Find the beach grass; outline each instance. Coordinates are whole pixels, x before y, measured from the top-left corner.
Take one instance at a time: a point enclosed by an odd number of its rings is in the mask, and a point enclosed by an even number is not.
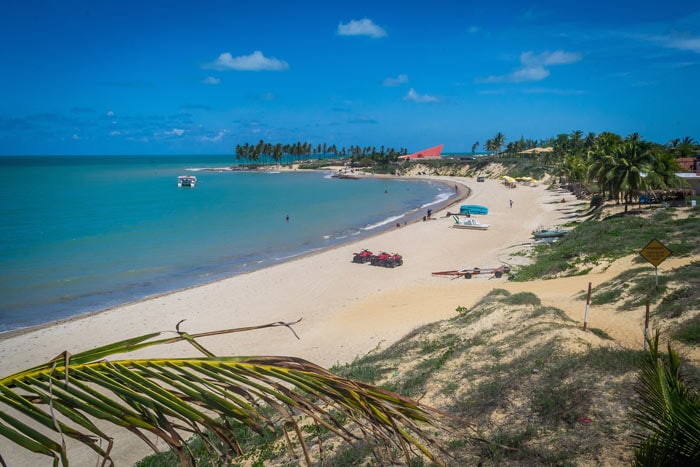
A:
[[[644,208],[641,215],[614,215],[598,220],[590,220],[576,224],[573,231],[556,242],[535,246],[532,251],[533,263],[519,267],[514,271],[515,280],[523,281],[579,274],[626,256],[639,253],[651,240],[656,239],[669,248],[674,256],[688,256],[700,253],[700,244],[692,240],[700,229],[700,218],[693,212],[686,217],[678,218],[674,209],[650,209]],[[640,256],[637,262],[647,264],[645,260]]]
[[[622,396],[628,402],[633,397],[629,387],[644,353],[607,346],[603,342],[610,337],[603,334],[598,344],[592,347],[576,337],[581,332],[561,310],[533,305],[538,299],[530,294],[509,294],[497,290],[469,310],[460,309],[457,317],[424,329],[371,356],[378,366],[403,369],[400,373],[383,374],[400,393],[443,402],[447,406],[439,408],[475,424],[488,443],[476,444],[453,439],[448,441],[452,454],[466,463],[478,460],[484,465],[496,465],[500,463],[575,464],[586,451],[603,442],[606,435],[628,433],[631,426],[621,410],[612,408]],[[350,376],[368,363],[359,359],[350,364],[334,368],[334,372]],[[511,324],[482,328],[486,323],[503,323],[494,314],[512,316]],[[571,349],[570,340],[579,341],[580,349]],[[397,348],[414,350],[408,353],[396,352]],[[590,433],[588,438],[581,438],[582,430]],[[470,330],[479,327],[478,334]]]

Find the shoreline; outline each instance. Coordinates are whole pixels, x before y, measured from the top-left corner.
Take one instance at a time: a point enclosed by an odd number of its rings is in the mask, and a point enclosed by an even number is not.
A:
[[[181,288],[173,289],[91,311],[86,312],[60,319],[0,332],[0,342],[25,334],[56,326],[62,325],[72,322],[90,318],[100,314],[124,307],[161,298],[169,295],[175,294],[247,274],[251,274],[289,262],[294,261],[315,255],[346,245],[366,241],[396,227],[388,225],[386,227],[368,235],[362,239],[356,239],[302,253],[288,258],[282,261],[270,264],[254,269]],[[454,183],[458,187],[456,196],[435,205],[434,211],[440,211],[467,199],[471,193],[469,187],[459,182]],[[414,180],[425,180],[436,181],[445,185],[452,185],[446,181],[434,180],[427,177],[398,176],[379,174],[375,175],[361,174],[357,177],[368,178],[384,178]],[[297,170],[293,168],[278,168],[274,170],[293,172]],[[311,170],[303,170],[302,172],[314,171],[323,172],[329,172],[329,170],[313,169]],[[408,222],[410,224],[421,221],[420,216]]]
[[[407,289],[435,281],[429,272],[461,267],[465,264],[444,263],[465,255],[459,237],[470,238],[476,234],[483,234],[491,243],[479,249],[480,267],[489,267],[499,260],[499,248],[514,246],[502,236],[518,238],[517,249],[528,236],[533,227],[543,223],[539,218],[519,229],[506,229],[502,232],[494,232],[494,224],[489,232],[462,231],[447,228],[452,222],[444,214],[468,197],[482,204],[492,204],[496,192],[502,199],[500,209],[492,210],[489,221],[499,214],[505,221],[510,215],[506,198],[515,193],[496,180],[478,184],[478,192],[470,191],[471,180],[463,177],[418,176],[400,176],[407,179],[422,179],[458,186],[457,196],[434,206],[432,220],[424,222],[419,218],[405,226],[378,231],[375,235],[307,253],[267,267],[220,279],[51,322],[4,332],[0,336],[0,359],[5,374],[48,360],[64,350],[75,352],[116,340],[162,329],[172,329],[179,319],[188,319],[188,326],[197,325],[195,332],[260,324],[276,321],[294,321],[305,314],[315,318],[308,326],[315,326],[326,318],[326,309],[342,309],[388,290]],[[352,252],[360,244],[371,249],[398,252],[404,256],[405,265],[394,270],[351,264]],[[522,187],[519,194],[527,194],[533,201],[546,191],[543,186],[536,188]],[[422,246],[435,240],[443,251],[435,252]],[[29,339],[43,341],[38,349],[26,344]],[[14,351],[21,348],[27,353],[18,360]],[[307,349],[294,348],[285,351],[306,353]],[[324,362],[334,363],[340,359],[325,360],[329,356],[323,353]],[[318,298],[303,296],[305,292],[317,294]],[[216,313],[205,313],[207,307],[215,309]],[[115,332],[105,332],[104,323]],[[304,357],[313,361],[315,352]]]

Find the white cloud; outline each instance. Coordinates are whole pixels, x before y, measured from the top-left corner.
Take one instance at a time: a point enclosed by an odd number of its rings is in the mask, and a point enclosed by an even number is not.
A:
[[[483,83],[492,83],[509,82],[516,83],[532,81],[542,81],[550,75],[548,67],[556,65],[562,65],[574,63],[580,61],[583,57],[578,53],[558,50],[553,52],[546,51],[540,54],[536,55],[530,51],[521,53],[520,57],[521,67],[510,74],[490,76],[486,78],[479,78],[475,81]]]
[[[76,134],[73,134],[72,137],[73,140],[78,140],[79,138],[80,137]]]
[[[468,28],[468,32],[472,34],[473,34],[477,33],[481,31],[481,28],[477,26],[471,26]]]
[[[212,85],[216,85],[220,84],[221,80],[220,79],[215,77],[209,76],[210,77],[204,78],[201,82],[204,84]]]
[[[408,82],[408,76],[404,74],[399,74],[396,78],[390,77],[386,78],[383,82],[383,85],[389,87],[394,87]]]
[[[167,136],[181,136],[184,134],[185,130],[184,129],[180,129],[174,128],[170,131],[164,131],[164,134]]]
[[[625,36],[634,39],[657,44],[667,48],[700,53],[700,37],[683,34],[661,35],[632,34]]]
[[[526,66],[539,66],[558,65],[574,63],[581,60],[581,55],[578,53],[567,52],[560,50],[552,52],[546,51],[538,55],[534,55],[532,52],[523,52],[520,57],[521,63]]]
[[[528,66],[515,71],[510,75],[508,80],[512,82],[535,81],[539,81],[544,79],[550,75],[550,71],[541,66]]]
[[[109,134],[111,136],[120,136],[121,134],[121,132],[120,131],[112,130],[114,131],[110,131]]]
[[[106,114],[107,116],[111,117],[115,115],[115,113],[114,112],[110,110],[111,111],[107,111]]]
[[[266,58],[261,51],[255,51],[251,54],[242,56],[234,57],[228,52],[223,53],[214,61],[203,66],[204,69],[213,69],[221,71],[226,70],[253,71],[278,71],[287,70],[289,66],[287,62],[279,60],[275,58]]]
[[[339,23],[337,31],[337,35],[350,36],[368,36],[374,38],[379,38],[387,36],[386,31],[371,20],[367,18],[359,20],[352,20],[347,23]]]
[[[208,142],[217,142],[221,141],[224,136],[228,133],[228,130],[221,130],[214,136],[203,136],[201,137],[201,141]]]
[[[439,98],[430,95],[424,94],[419,94],[413,89],[415,88],[410,88],[407,94],[402,100],[409,101],[420,103],[432,103],[439,102]]]
[[[695,52],[700,54],[700,38],[696,37],[690,37],[686,38],[672,38],[667,41],[667,47],[683,50],[687,50]]]

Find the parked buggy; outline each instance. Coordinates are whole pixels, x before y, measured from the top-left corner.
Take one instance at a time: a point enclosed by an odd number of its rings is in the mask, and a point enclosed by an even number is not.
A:
[[[370,260],[370,264],[374,266],[380,266],[385,267],[392,268],[403,265],[403,260],[401,255],[394,253],[381,252],[377,255],[373,255]]]
[[[354,255],[352,261],[355,263],[365,263],[370,262],[371,258],[373,254],[370,250],[366,249],[362,249],[359,253],[354,253]]]

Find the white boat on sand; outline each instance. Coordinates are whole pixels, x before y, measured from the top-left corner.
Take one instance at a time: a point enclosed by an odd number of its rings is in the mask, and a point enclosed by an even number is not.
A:
[[[465,218],[461,218],[453,215],[454,223],[452,226],[454,228],[464,229],[483,230],[487,230],[490,225],[488,224],[483,224],[474,218],[470,217]]]
[[[555,226],[557,227],[546,229],[548,228],[540,227],[532,232],[533,237],[537,239],[548,238],[557,238],[565,236],[571,230],[565,229],[559,226]]]

